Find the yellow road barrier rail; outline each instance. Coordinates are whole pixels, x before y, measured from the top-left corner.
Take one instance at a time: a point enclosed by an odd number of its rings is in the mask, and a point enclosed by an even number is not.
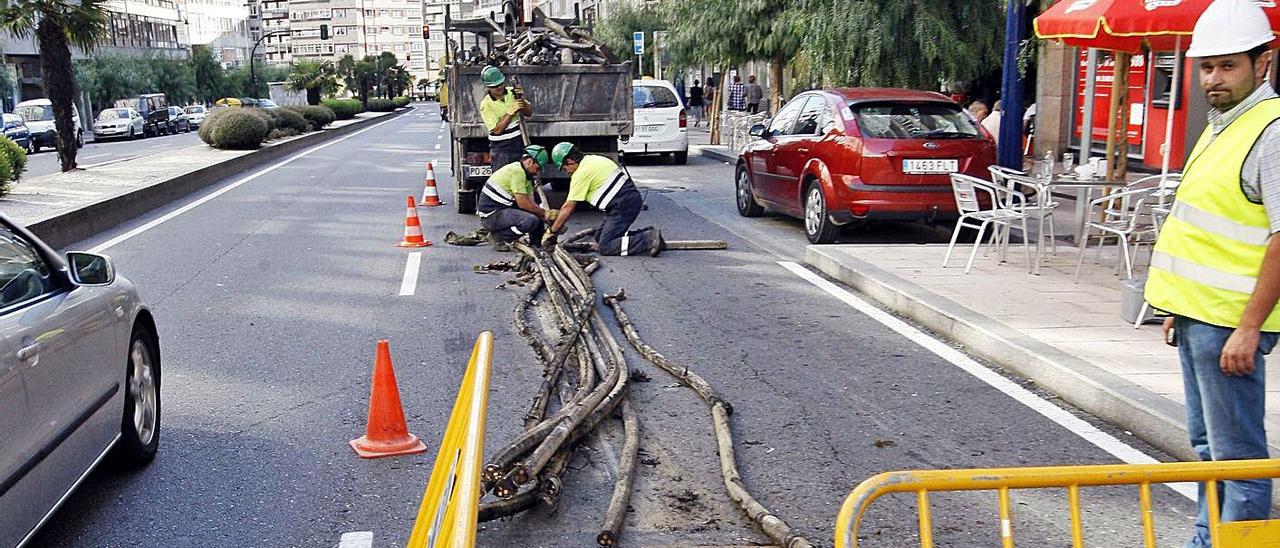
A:
[[[835,539],[837,548],[857,548],[857,533],[863,513],[874,500],[887,493],[911,493],[917,496],[920,539],[923,548],[933,548],[933,539],[929,497],[932,492],[991,490],[997,492],[1002,548],[1014,548],[1010,491],[1016,489],[1063,488],[1067,490],[1074,548],[1085,547],[1080,510],[1080,488],[1095,486],[1138,485],[1145,545],[1150,548],[1156,547],[1151,492],[1152,484],[1187,482],[1212,482],[1280,477],[1280,459],[1255,460],[1144,464],[904,471],[882,473],[864,481],[846,498],[837,517]],[[1280,547],[1280,520],[1243,521],[1222,523],[1220,519],[1217,489],[1206,489],[1210,514],[1210,531],[1213,546],[1220,548],[1243,548]]]
[[[478,337],[467,369],[464,375],[408,544],[409,548],[469,548],[475,546],[480,484],[493,340],[491,332],[483,332]]]

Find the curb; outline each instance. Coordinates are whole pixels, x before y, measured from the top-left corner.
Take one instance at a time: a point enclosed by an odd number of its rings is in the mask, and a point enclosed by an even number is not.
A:
[[[695,145],[697,149],[698,154],[704,157],[715,160],[732,163],[736,163],[738,156],[734,154],[724,147],[719,145]]]
[[[76,209],[52,215],[29,224],[27,228],[54,249],[60,249],[93,236],[220,181],[315,145],[353,132],[375,123],[391,120],[414,109],[408,108],[395,111],[390,114],[363,120],[337,128],[314,132],[280,144],[262,148],[247,154],[101,200]]]
[[[1017,375],[1028,379],[1074,406],[1108,423],[1131,432],[1140,439],[1182,461],[1200,461],[1189,445],[1185,421],[1185,406],[1150,391],[1090,363],[1030,337],[911,282],[865,262],[846,256],[838,258],[820,246],[807,246],[805,262],[827,275],[861,292],[895,313],[905,316],[954,341],[963,344],[966,352],[988,360]]]

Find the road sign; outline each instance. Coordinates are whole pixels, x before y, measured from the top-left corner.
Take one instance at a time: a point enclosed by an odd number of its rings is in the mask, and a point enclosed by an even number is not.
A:
[[[640,55],[644,54],[645,32],[633,32],[633,53],[636,55]]]

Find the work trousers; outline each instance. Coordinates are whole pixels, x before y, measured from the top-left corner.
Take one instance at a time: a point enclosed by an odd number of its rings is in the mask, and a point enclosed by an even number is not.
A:
[[[1230,376],[1223,373],[1220,367],[1221,351],[1234,329],[1206,324],[1189,318],[1177,316],[1174,327],[1178,342],[1185,391],[1188,431],[1192,447],[1202,460],[1264,459],[1268,457],[1268,446],[1264,426],[1265,404],[1265,356],[1277,343],[1277,333],[1262,333],[1255,357],[1255,369],[1250,375]],[[1217,486],[1219,496],[1220,516],[1222,522],[1267,519],[1270,513],[1272,480],[1220,481]],[[1199,509],[1193,538],[1185,545],[1189,548],[1211,547],[1205,486],[1202,482],[1199,486]]]
[[[526,211],[516,208],[507,207],[498,209],[482,219],[482,226],[501,241],[509,243],[514,241],[527,234],[531,245],[540,245],[545,228],[543,222],[536,216]]]
[[[655,235],[653,227],[632,231],[627,231],[637,218],[643,206],[643,198],[632,182],[628,179],[605,209],[605,216],[596,234],[599,255],[623,256],[647,254]]]
[[[524,146],[521,138],[511,138],[504,141],[490,141],[491,163],[491,169],[496,172],[500,168],[506,165],[520,160],[524,152]]]

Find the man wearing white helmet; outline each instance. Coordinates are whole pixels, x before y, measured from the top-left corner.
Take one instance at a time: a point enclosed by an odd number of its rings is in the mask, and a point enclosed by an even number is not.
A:
[[[1211,106],[1207,126],[1188,160],[1172,211],[1155,244],[1145,297],[1157,309],[1169,314],[1164,326],[1167,343],[1179,347],[1185,391],[1189,435],[1192,446],[1203,461],[1267,458],[1268,448],[1264,427],[1265,399],[1264,356],[1275,346],[1280,328],[1280,238],[1271,237],[1280,231],[1280,99],[1266,79],[1274,53],[1268,49],[1275,37],[1263,10],[1251,0],[1214,0],[1196,23],[1187,56],[1196,58],[1201,86]],[[1222,521],[1259,520],[1270,516],[1271,480],[1226,482],[1219,495]],[[1187,547],[1211,546],[1206,501],[1202,486],[1195,534]]]

